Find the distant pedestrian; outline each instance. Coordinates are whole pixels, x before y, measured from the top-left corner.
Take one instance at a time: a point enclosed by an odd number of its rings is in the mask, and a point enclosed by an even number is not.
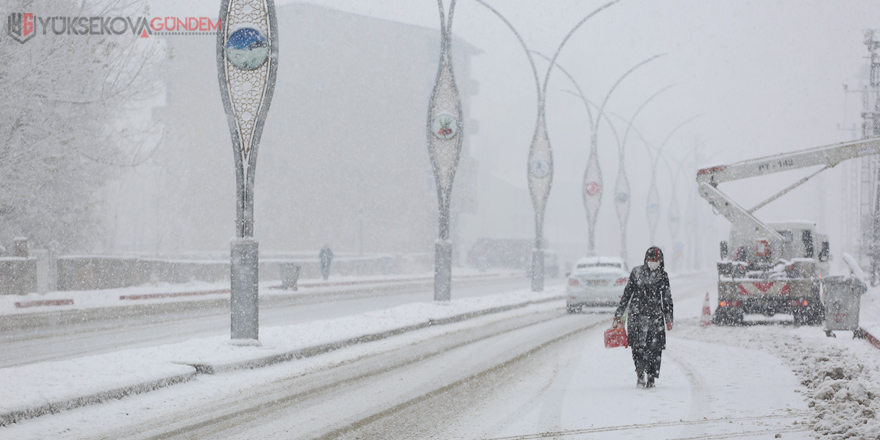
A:
[[[623,314],[629,308],[627,324],[627,335],[637,375],[637,387],[653,388],[655,379],[659,376],[662,352],[666,345],[666,330],[673,330],[673,306],[668,275],[665,271],[662,251],[656,247],[650,247],[646,253],[643,265],[637,266],[632,270],[612,323],[612,327],[617,327]]]
[[[330,269],[330,265],[332,261],[333,257],[333,253],[329,247],[326,243],[320,251],[319,256],[322,276],[324,280],[328,280]]]

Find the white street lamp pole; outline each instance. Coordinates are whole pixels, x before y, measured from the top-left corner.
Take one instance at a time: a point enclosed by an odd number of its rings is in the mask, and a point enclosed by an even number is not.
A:
[[[222,0],[220,12],[221,26],[218,34],[216,55],[220,92],[231,134],[236,174],[236,237],[231,244],[231,339],[242,341],[259,341],[258,301],[258,242],[253,237],[253,191],[256,159],[263,127],[274,90],[278,56],[277,25],[273,0]]]
[[[428,109],[427,128],[428,149],[431,161],[438,194],[439,209],[438,218],[439,233],[435,246],[435,266],[434,301],[447,302],[451,299],[452,244],[449,229],[450,215],[450,199],[453,182],[462,147],[462,116],[460,99],[454,76],[451,53],[451,26],[456,1],[452,0],[450,4],[448,18],[445,13],[442,0],[437,0],[441,23],[441,45],[439,67]]]

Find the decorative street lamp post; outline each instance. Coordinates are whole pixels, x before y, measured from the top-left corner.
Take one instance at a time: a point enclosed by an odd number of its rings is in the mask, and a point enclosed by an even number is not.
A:
[[[428,148],[438,193],[439,211],[438,219],[439,235],[435,245],[435,268],[434,301],[449,301],[451,297],[452,244],[449,238],[450,197],[454,178],[462,147],[462,116],[460,99],[453,72],[451,54],[451,30],[455,1],[451,0],[448,18],[445,13],[442,0],[437,0],[441,23],[441,44],[439,68],[429,104],[427,124],[427,132]]]
[[[621,240],[621,258],[626,262],[628,258],[626,233],[631,200],[629,183],[626,174],[624,164],[625,151],[626,143],[629,133],[633,128],[633,122],[645,106],[655,98],[673,86],[669,85],[661,89],[650,96],[639,106],[630,118],[619,149],[619,159],[620,167],[615,189],[615,203],[620,226]]]
[[[640,62],[621,75],[608,91],[598,111],[595,119],[593,118],[589,103],[579,85],[569,73],[560,66],[556,66],[565,74],[575,87],[587,110],[591,129],[590,148],[590,153],[583,181],[583,199],[588,221],[588,247],[589,255],[595,255],[595,225],[601,203],[601,197],[603,193],[602,174],[598,159],[598,129],[601,118],[605,117],[605,109],[611,95],[623,80],[640,67],[666,54],[658,54]],[[618,143],[620,173],[618,177],[615,189],[618,217],[621,218],[621,203],[628,203],[629,185],[626,177],[621,145]],[[628,205],[624,214],[628,216]],[[549,60],[545,55],[541,56]]]
[[[514,33],[523,47],[530,62],[538,89],[538,108],[536,126],[529,151],[527,169],[527,175],[531,197],[535,213],[535,226],[536,236],[532,256],[531,277],[533,291],[543,291],[544,277],[544,249],[543,226],[545,209],[552,183],[553,171],[553,163],[552,150],[546,125],[545,110],[545,99],[548,82],[557,57],[568,40],[585,22],[603,10],[620,1],[614,0],[598,8],[579,21],[562,40],[550,61],[543,83],[539,80],[534,62],[528,49],[520,35],[507,19],[503,17],[500,13],[482,0],[475,0],[497,15]]]
[[[701,115],[696,115],[682,122],[673,128],[661,144],[652,159],[652,168],[650,188],[646,204],[647,206],[647,216],[649,228],[650,245],[656,245],[655,239],[656,227],[660,213],[660,204],[656,181],[656,174],[657,166],[659,162],[660,156],[666,144],[675,132],[689,122],[699,117]],[[650,148],[648,151],[650,157]]]
[[[696,150],[702,147],[704,142],[697,142],[693,148],[687,152],[684,158],[678,159],[672,157],[672,162],[678,163],[674,171],[667,154],[661,155],[670,177],[672,188],[672,192],[667,220],[674,252],[671,267],[672,271],[678,272],[681,267],[681,263],[684,259],[685,242],[678,240],[678,235],[681,224],[682,218],[677,197],[677,183],[687,161],[690,157],[694,155]]]
[[[650,148],[654,148],[657,152],[658,157],[662,158],[669,174],[672,190],[667,220],[674,251],[669,267],[673,271],[680,271],[680,263],[684,258],[685,243],[678,240],[678,234],[682,219],[677,198],[677,183],[682,170],[687,163],[687,159],[695,155],[699,148],[703,148],[704,142],[699,142],[681,159],[671,158],[672,161],[678,164],[674,171],[667,154],[662,152],[648,142],[639,130],[632,128],[641,139],[643,143],[648,149],[649,157],[650,155]],[[692,212],[693,205],[689,199],[688,211],[685,216],[688,230],[693,232],[695,224]],[[695,167],[692,163],[690,166]]]
[[[584,184],[583,189],[584,207],[587,212],[587,223],[589,235],[589,254],[594,255],[596,251],[596,218],[599,214],[599,208],[602,202],[602,170],[599,164],[598,148],[599,132],[599,123],[603,117],[611,124],[611,122],[605,114],[605,108],[611,95],[624,79],[640,67],[667,54],[659,54],[646,59],[629,69],[614,82],[598,109],[595,120],[589,102],[575,79],[560,65],[556,65],[575,87],[577,94],[584,102],[590,122],[590,155],[584,175]],[[626,178],[625,166],[623,160],[623,149],[618,139],[617,147],[620,161],[619,166],[620,172],[617,176],[617,183],[615,187],[615,204],[617,208],[617,214],[621,225],[625,223],[624,219],[629,213],[629,182]],[[621,242],[621,247],[625,248],[626,240],[624,235]],[[546,59],[550,60],[545,55],[537,54]],[[612,124],[610,129],[615,130]],[[616,139],[618,133],[614,133]]]
[[[217,40],[217,62],[220,93],[230,130],[236,174],[236,237],[231,244],[231,340],[259,340],[258,302],[258,241],[253,238],[253,191],[256,159],[263,127],[274,90],[276,76],[278,47],[274,0],[222,0],[220,13],[221,25]]]

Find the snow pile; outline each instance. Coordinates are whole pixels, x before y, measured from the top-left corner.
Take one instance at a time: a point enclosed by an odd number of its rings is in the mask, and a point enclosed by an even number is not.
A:
[[[880,411],[880,352],[864,340],[852,339],[850,332],[838,332],[838,338],[827,338],[820,327],[785,325],[749,325],[742,327],[715,326],[700,328],[695,317],[681,321],[678,336],[690,339],[761,350],[777,356],[790,366],[805,387],[802,392],[811,412],[809,416],[812,429],[823,438],[831,440],[846,439],[880,439],[880,421],[876,416]],[[762,369],[762,365],[753,365],[757,369]]]
[[[845,350],[827,350],[826,353],[806,356],[798,373],[805,378],[802,383],[808,387],[809,405],[815,412],[813,419],[814,430],[830,439],[867,438],[873,439],[880,438],[880,425],[874,415],[880,411],[880,396],[872,372],[862,364],[849,362]]]

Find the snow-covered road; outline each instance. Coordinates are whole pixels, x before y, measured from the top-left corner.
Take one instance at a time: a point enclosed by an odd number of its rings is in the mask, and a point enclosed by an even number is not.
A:
[[[610,309],[572,315],[564,313],[564,303],[556,301],[420,330],[307,358],[259,369],[200,376],[193,380],[155,391],[22,421],[0,428],[0,437],[23,439],[52,438],[257,438],[570,439],[632,438],[636,439],[815,438],[818,434],[830,439],[880,438],[880,426],[873,415],[880,410],[880,352],[863,340],[850,339],[847,331],[838,338],[827,338],[821,328],[762,322],[742,327],[700,327],[699,317],[705,292],[714,292],[714,276],[674,277],[673,282],[677,325],[670,335],[657,388],[650,390],[636,388],[629,350],[603,348],[602,332],[610,322]]]
[[[188,339],[229,334],[229,306],[227,293],[194,300],[113,307],[63,310],[40,313],[9,315],[4,317],[0,334],[0,349],[4,354],[0,359],[0,368],[24,365],[35,362],[53,361],[126,349],[147,347],[183,341]],[[390,308],[404,304],[423,302],[432,298],[433,286],[428,282],[392,284],[324,291],[316,289],[304,289],[297,293],[264,289],[260,311],[260,324],[264,327],[306,322]],[[528,281],[521,277],[503,277],[505,278],[456,280],[456,298],[467,298],[514,290],[522,287]],[[550,286],[558,285],[562,280],[548,280]]]

